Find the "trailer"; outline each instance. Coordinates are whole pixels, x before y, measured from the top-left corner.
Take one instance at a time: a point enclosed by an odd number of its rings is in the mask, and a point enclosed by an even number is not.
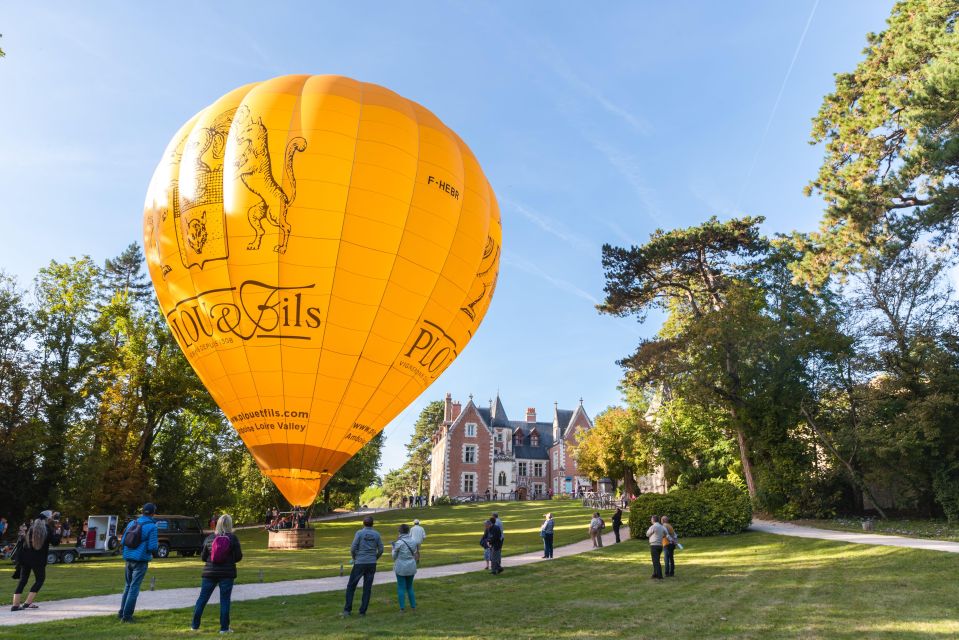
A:
[[[88,516],[85,537],[74,545],[62,545],[50,548],[47,557],[48,564],[54,564],[58,562],[69,564],[80,559],[89,557],[117,555],[121,548],[120,542],[117,536],[118,530],[119,516],[115,515]]]

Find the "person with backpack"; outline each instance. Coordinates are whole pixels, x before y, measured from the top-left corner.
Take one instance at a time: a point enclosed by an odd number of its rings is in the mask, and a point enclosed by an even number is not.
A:
[[[363,581],[363,591],[359,614],[365,616],[371,598],[373,582],[375,575],[377,561],[384,551],[384,546],[379,533],[373,528],[374,520],[372,516],[366,516],[363,520],[363,528],[356,532],[350,550],[353,561],[353,565],[347,585],[343,616],[350,616],[352,612],[352,606],[355,590],[361,578]]]
[[[153,517],[156,512],[156,505],[149,502],[142,507],[142,515],[128,524],[121,538],[122,548],[122,554],[125,561],[125,586],[122,596],[118,618],[123,622],[133,622],[133,615],[142,582],[148,569],[149,563],[158,547],[158,530]]]
[[[599,512],[595,512],[593,517],[590,523],[589,532],[594,548],[601,547],[603,546],[602,534],[602,530],[605,526],[605,524],[601,517]]]
[[[416,572],[419,559],[419,545],[412,537],[409,526],[402,523],[399,527],[399,537],[392,545],[392,550],[391,554],[394,561],[394,571],[397,581],[397,594],[401,613],[405,612],[405,596],[408,595],[410,609],[415,612],[416,602],[413,587],[413,580]]]
[[[38,518],[33,521],[27,530],[19,551],[16,556],[17,572],[19,580],[13,596],[11,611],[29,610],[38,608],[34,601],[45,580],[45,571],[47,563],[47,556],[52,537],[52,528],[47,521],[53,514],[49,511],[44,511]],[[20,597],[30,577],[31,571],[34,576],[34,582],[29,591],[25,601],[21,604]]]
[[[544,550],[542,558],[550,559],[553,558],[554,522],[551,512],[544,515],[545,520],[540,529],[540,536],[543,538]]]
[[[661,516],[661,525],[665,528],[666,532],[663,542],[664,568],[664,573],[665,577],[674,577],[675,569],[674,553],[678,543],[678,537],[669,521],[668,516]]]
[[[502,550],[504,542],[504,536],[501,528],[497,523],[497,519],[491,517],[489,521],[491,525],[488,532],[488,540],[490,547],[491,574],[495,575],[503,572],[502,561]]]
[[[230,614],[232,589],[237,576],[236,563],[240,562],[243,556],[240,542],[234,534],[232,517],[228,514],[223,514],[216,520],[214,533],[205,540],[201,554],[201,558],[205,563],[201,576],[201,590],[195,605],[191,627],[194,631],[199,630],[202,613],[214,590],[219,586],[220,606],[220,633],[232,633],[230,626]]]
[[[484,550],[485,570],[490,570],[491,554],[490,535],[490,531],[492,524],[490,520],[484,520],[484,530],[479,543]]]

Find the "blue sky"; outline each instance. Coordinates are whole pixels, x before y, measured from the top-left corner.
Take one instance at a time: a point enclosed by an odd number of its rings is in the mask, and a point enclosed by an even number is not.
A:
[[[618,2],[602,3],[511,2],[229,3],[8,3],[0,13],[0,45],[9,55],[0,61],[0,268],[28,284],[44,263],[87,254],[101,262],[141,238],[142,208],[147,183],[168,140],[190,116],[238,85],[290,73],[340,74],[386,86],[432,110],[473,148],[498,196],[503,214],[504,254],[496,296],[477,336],[445,374],[388,427],[384,469],[400,466],[411,425],[426,402],[446,395],[486,402],[499,391],[510,417],[521,420],[528,405],[549,417],[554,402],[571,409],[581,396],[590,415],[618,401],[619,360],[659,326],[597,315],[594,306],[602,297],[601,245],[642,243],[653,229],[695,225],[709,216],[765,215],[767,233],[815,227],[822,203],[801,193],[818,168],[823,150],[808,144],[811,119],[838,71],[851,70],[861,57],[866,32],[882,30],[893,2],[885,0],[758,2]]]

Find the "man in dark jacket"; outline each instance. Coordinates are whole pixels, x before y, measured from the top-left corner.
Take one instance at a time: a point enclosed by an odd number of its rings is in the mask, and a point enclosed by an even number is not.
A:
[[[131,622],[141,585],[147,571],[152,555],[158,548],[158,531],[153,517],[156,511],[156,506],[152,503],[146,503],[143,507],[141,516],[128,524],[121,539],[123,546],[123,557],[125,561],[125,586],[122,597],[118,618],[124,622]],[[126,533],[132,529],[138,523],[140,527],[140,543],[134,547],[127,546]]]
[[[502,552],[504,538],[502,530],[498,523],[498,518],[490,518],[491,525],[488,532],[490,549],[491,573],[495,575],[504,571],[501,564]]]
[[[342,615],[347,616],[351,615],[352,609],[352,604],[356,588],[361,577],[363,581],[363,590],[361,604],[359,612],[361,616],[365,615],[371,596],[373,581],[376,570],[376,562],[383,553],[384,547],[380,534],[373,528],[374,519],[370,516],[366,516],[363,521],[364,527],[355,534],[351,547],[351,555],[353,559],[353,565],[347,586],[345,606]]]

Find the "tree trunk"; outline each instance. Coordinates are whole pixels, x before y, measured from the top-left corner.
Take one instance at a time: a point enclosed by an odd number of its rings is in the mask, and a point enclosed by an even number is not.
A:
[[[639,495],[638,494],[637,484],[632,470],[626,469],[623,480],[624,486],[624,492],[631,496]]]
[[[801,405],[801,410],[806,419],[807,423],[816,435],[830,451],[833,455],[847,470],[855,487],[859,489],[868,496],[883,520],[888,519],[866,482],[860,476],[849,461],[845,460],[834,446],[819,429],[815,423],[804,405]]]
[[[735,407],[730,407],[730,414],[735,428],[740,455],[744,478],[746,482],[748,491],[750,498],[756,498],[756,488],[750,459],[744,433],[742,427],[739,423],[737,412]]]
[[[756,498],[756,489],[751,464],[749,458],[744,435],[741,428],[737,428],[736,432],[744,478],[746,482],[748,491],[750,498]]]

